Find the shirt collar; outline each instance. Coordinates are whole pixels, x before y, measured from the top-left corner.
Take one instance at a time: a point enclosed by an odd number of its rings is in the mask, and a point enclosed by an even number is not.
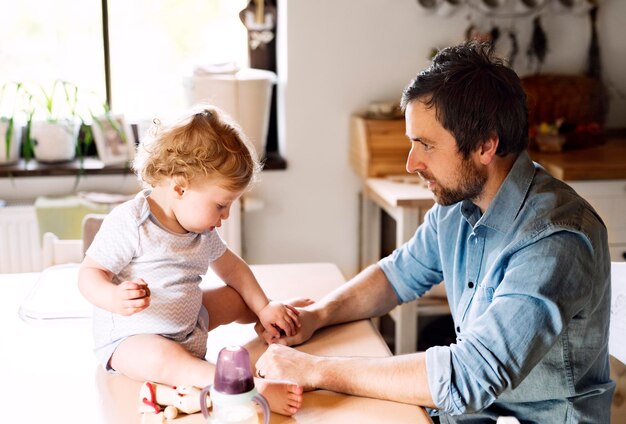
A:
[[[476,221],[476,225],[483,225],[501,232],[506,232],[512,224],[522,207],[525,198],[535,175],[535,167],[527,151],[524,151],[519,154],[507,176],[503,182],[490,205],[484,215],[479,219],[477,219],[478,207],[473,204],[468,200],[463,201],[461,209],[466,217],[471,223]]]

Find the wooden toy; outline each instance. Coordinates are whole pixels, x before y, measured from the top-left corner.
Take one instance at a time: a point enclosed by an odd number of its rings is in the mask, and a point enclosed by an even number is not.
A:
[[[162,416],[167,419],[175,419],[179,412],[191,414],[201,411],[200,400],[200,389],[192,386],[170,386],[152,382],[146,382],[141,386],[139,397],[140,403],[139,412],[144,413],[152,413],[159,414],[163,412]],[[207,408],[211,406],[211,400],[206,398]]]

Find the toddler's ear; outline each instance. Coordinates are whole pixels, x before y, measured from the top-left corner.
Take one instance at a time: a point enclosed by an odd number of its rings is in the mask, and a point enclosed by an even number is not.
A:
[[[182,175],[175,175],[171,178],[170,183],[171,185],[178,196],[182,196],[187,189],[189,185],[187,178],[186,178]]]
[[[172,182],[173,186],[173,189],[178,197],[182,197],[182,196],[186,190],[188,185],[185,179],[183,178],[177,178],[175,177]]]

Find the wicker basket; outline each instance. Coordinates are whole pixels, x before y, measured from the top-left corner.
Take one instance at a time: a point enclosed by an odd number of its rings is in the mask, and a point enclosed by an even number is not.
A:
[[[527,95],[529,114],[529,128],[537,127],[542,123],[553,124],[559,120],[564,120],[572,128],[579,128],[593,125],[600,130],[578,132],[574,130],[561,134],[567,139],[562,148],[566,149],[601,144],[604,140],[602,133],[607,111],[607,97],[601,81],[582,75],[565,75],[548,74],[544,75],[535,75],[522,78],[522,84]],[[534,132],[531,131],[531,147],[536,146],[534,138]]]

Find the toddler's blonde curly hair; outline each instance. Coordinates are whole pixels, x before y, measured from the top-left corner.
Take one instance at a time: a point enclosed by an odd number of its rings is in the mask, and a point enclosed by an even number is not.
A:
[[[188,184],[197,179],[206,178],[215,178],[220,186],[229,191],[241,191],[257,178],[260,166],[253,148],[247,140],[241,129],[218,107],[207,105],[202,105],[193,109],[187,116],[170,126],[163,126],[157,121],[139,145],[133,164],[133,168],[141,182],[153,187],[166,178],[173,178],[177,183]]]

